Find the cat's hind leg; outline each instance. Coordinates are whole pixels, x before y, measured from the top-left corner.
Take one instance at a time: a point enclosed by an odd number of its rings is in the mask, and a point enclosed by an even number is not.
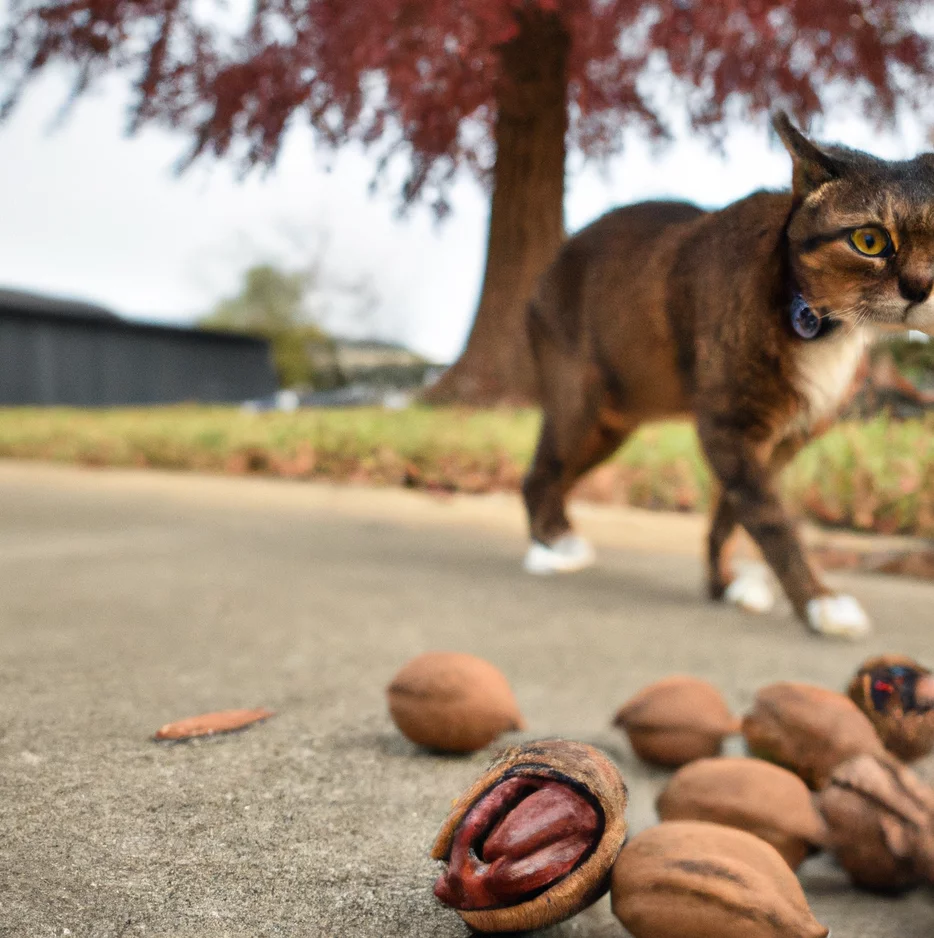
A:
[[[523,563],[527,572],[539,574],[576,571],[592,564],[595,558],[593,549],[587,541],[572,530],[566,514],[566,498],[574,484],[589,470],[611,455],[622,443],[627,434],[596,424],[579,435],[575,446],[570,439],[565,447],[556,447],[553,430],[545,419],[535,459],[523,483],[523,492],[529,517],[531,543]]]
[[[559,442],[553,425],[546,415],[535,456],[523,484],[523,493],[529,518],[531,542],[523,564],[527,572],[541,574],[576,571],[591,565],[595,558],[593,548],[586,540],[572,530],[566,514],[566,498],[573,485],[583,474],[613,453],[622,443],[625,435],[611,428],[596,424]]]
[[[539,574],[576,571],[594,563],[594,552],[588,542],[572,531],[566,512],[566,496],[581,476],[613,453],[630,433],[629,421],[611,414],[605,406],[607,392],[594,369],[549,341],[540,339],[535,345],[542,386],[543,421],[536,451],[522,487],[529,523],[531,542],[523,564],[528,572]]]
[[[572,531],[566,514],[562,480],[565,470],[559,451],[554,423],[545,415],[535,456],[523,483],[523,496],[528,514],[531,541],[523,563],[526,572],[540,575],[562,572],[574,572],[592,564],[595,558],[591,544]]]

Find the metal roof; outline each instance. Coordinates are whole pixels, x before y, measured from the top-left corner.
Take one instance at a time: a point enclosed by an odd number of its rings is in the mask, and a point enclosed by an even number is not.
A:
[[[199,328],[194,326],[158,323],[126,319],[100,306],[84,302],[51,297],[18,290],[0,289],[0,318],[14,318],[24,321],[42,321],[67,325],[82,325],[94,330],[99,330],[184,336],[202,342],[216,344],[240,344],[269,345],[266,339],[242,332]]]
[[[120,321],[121,317],[101,306],[86,302],[56,297],[52,297],[19,290],[0,288],[0,312],[12,311],[82,318],[113,320]]]

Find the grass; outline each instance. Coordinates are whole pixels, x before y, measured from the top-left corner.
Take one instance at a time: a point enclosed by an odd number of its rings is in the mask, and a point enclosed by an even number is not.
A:
[[[233,473],[257,472],[296,478],[317,478],[477,492],[517,488],[535,446],[539,416],[532,410],[409,409],[395,412],[378,409],[308,410],[291,413],[250,413],[236,408],[181,406],[130,410],[0,409],[0,456],[100,465],[151,467]],[[868,422],[844,422],[803,452],[785,474],[783,484],[791,503],[821,522],[860,529],[934,536],[934,418],[899,422],[880,417]],[[615,457],[580,484],[581,497],[661,509],[704,509],[709,497],[710,479],[692,427],[684,422],[644,427]]]

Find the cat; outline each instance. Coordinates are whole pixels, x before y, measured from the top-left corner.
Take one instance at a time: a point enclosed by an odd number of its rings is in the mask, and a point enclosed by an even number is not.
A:
[[[775,484],[778,473],[807,443],[828,428],[851,391],[869,341],[881,330],[934,332],[934,153],[895,163],[855,150],[812,142],[780,111],[772,124],[793,160],[791,192],[759,191],[720,210],[709,212],[683,202],[647,202],[613,210],[567,240],[542,278],[529,305],[528,324],[543,412],[539,442],[522,487],[532,540],[524,566],[536,574],[578,569],[593,561],[590,545],[572,532],[565,511],[566,495],[579,477],[612,454],[643,421],[692,415],[715,482],[707,556],[710,596],[765,613],[775,602],[766,570],[733,576],[728,543],[739,525],[751,535],[798,615],[812,630],[827,635],[860,639],[872,629],[867,614],[853,597],[831,593],[810,564]]]

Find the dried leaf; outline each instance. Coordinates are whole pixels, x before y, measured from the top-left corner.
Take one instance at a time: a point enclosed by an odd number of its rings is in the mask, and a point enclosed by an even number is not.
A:
[[[261,707],[254,709],[238,709],[214,712],[191,717],[164,725],[155,733],[154,740],[183,740],[191,738],[235,731],[257,722],[270,718],[275,712]]]

